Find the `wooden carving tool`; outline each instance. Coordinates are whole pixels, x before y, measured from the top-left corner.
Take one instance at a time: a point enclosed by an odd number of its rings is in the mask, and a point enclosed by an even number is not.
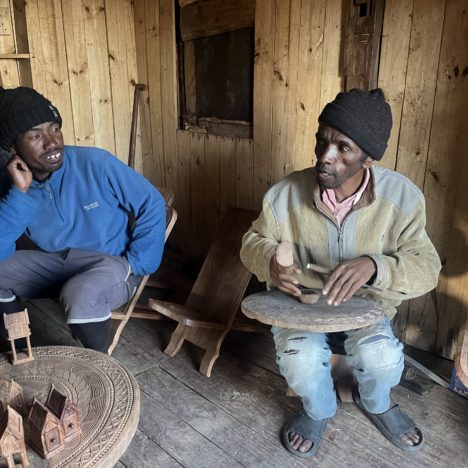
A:
[[[285,241],[279,244],[276,249],[275,256],[275,260],[280,270],[283,274],[291,275],[295,273],[294,264],[294,257],[292,245],[289,242]],[[301,295],[296,298],[303,303],[312,304],[317,302],[320,296],[316,291],[308,289],[301,289]]]

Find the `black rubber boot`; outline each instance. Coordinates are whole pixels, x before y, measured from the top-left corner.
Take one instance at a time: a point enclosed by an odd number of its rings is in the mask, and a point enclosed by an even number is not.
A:
[[[107,353],[110,332],[111,318],[101,322],[93,322],[78,324],[70,324],[70,328],[74,337],[78,339],[82,343],[84,347]]]

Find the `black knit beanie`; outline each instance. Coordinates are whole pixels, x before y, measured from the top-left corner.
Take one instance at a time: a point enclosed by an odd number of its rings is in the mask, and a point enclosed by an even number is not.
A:
[[[61,127],[62,121],[59,111],[47,99],[32,88],[24,87],[19,87],[12,89],[5,89],[0,87],[0,147],[8,151],[16,139],[22,134],[26,132],[35,126],[47,122],[57,122]]]
[[[366,91],[359,89],[353,89],[348,92],[340,92],[333,101],[327,104],[319,117],[319,121],[329,125],[353,140],[360,148],[375,160],[381,160],[386,149],[392,126],[392,117],[390,108],[381,89]]]

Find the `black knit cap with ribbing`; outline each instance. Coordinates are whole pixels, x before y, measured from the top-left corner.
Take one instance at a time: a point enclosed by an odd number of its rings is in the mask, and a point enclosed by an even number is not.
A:
[[[392,126],[392,116],[390,106],[385,100],[384,92],[380,89],[366,91],[359,89],[353,89],[347,92],[340,92],[333,101],[327,104],[319,117],[319,121],[329,125],[353,140],[359,147],[375,160],[381,160],[386,149]]]
[[[15,140],[22,134],[26,132],[35,126],[47,122],[57,122],[61,127],[62,121],[59,111],[47,99],[32,88],[24,87],[19,87],[12,89],[5,89],[0,87],[0,147],[8,151]]]

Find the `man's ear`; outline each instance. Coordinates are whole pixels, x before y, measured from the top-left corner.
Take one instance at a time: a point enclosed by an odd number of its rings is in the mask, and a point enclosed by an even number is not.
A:
[[[16,147],[13,143],[10,147],[10,153],[14,156],[18,154],[17,151]]]
[[[373,166],[376,162],[372,157],[368,156],[365,160],[363,164],[363,167],[367,169]]]

